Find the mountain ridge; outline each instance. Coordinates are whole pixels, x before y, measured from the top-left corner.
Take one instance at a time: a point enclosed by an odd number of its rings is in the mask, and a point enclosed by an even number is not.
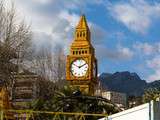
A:
[[[134,72],[132,73],[128,71],[123,71],[121,72],[116,72],[112,74],[113,73],[102,73],[99,77],[99,79],[103,88],[104,89],[114,91],[125,93],[128,95],[126,96],[142,96],[145,90],[146,89],[156,87],[160,87],[160,79],[159,81],[155,81],[150,83],[148,83],[144,80],[141,79],[138,74]]]

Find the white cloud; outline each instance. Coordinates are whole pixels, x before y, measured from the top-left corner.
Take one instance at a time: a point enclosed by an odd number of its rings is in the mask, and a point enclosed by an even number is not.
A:
[[[147,80],[150,82],[156,80],[160,80],[160,56],[157,56],[152,59],[147,61],[147,63],[148,67],[154,71],[154,73],[148,76]]]
[[[149,28],[151,24],[153,19],[158,17],[159,19],[160,15],[160,3],[150,4],[146,1],[142,0],[131,0],[130,2],[126,3],[118,3],[112,4],[108,7],[107,5],[107,8],[110,12],[113,17],[117,20],[121,22],[129,29],[136,32],[144,34]]]
[[[69,14],[69,12],[63,11],[62,10],[58,16],[60,19],[63,19],[67,21],[69,26],[73,28],[75,28],[76,25],[79,20],[80,19],[78,15],[74,14]],[[58,25],[60,25],[59,23]],[[67,29],[66,28],[66,30],[67,30]]]
[[[133,46],[136,50],[139,50],[143,52],[143,54],[150,55],[155,51],[155,50],[154,46],[151,45],[147,43],[138,43]]]
[[[150,75],[147,79],[147,82],[152,82],[156,80],[160,80],[160,69],[158,70],[156,70],[154,74]]]
[[[141,64],[144,66],[145,66],[145,70],[142,71],[144,72],[147,68],[148,70],[146,71],[150,71],[146,74],[148,74],[145,79],[149,82],[155,81],[156,80],[160,80],[160,55],[159,57],[160,51],[160,42],[152,43],[151,43],[143,42],[145,43],[139,42],[135,44],[134,43],[133,47],[135,51],[135,53],[139,56],[137,57],[142,57],[142,60],[145,62]]]
[[[97,0],[90,2],[89,0],[86,2],[82,2],[75,0],[66,1],[62,0],[54,1],[56,0],[14,0],[17,11],[20,17],[20,20],[24,18],[27,22],[29,24],[31,23],[32,30],[34,34],[34,43],[38,45],[35,46],[44,46],[53,45],[53,48],[57,43],[64,46],[64,49],[68,50],[69,45],[73,39],[74,30],[80,16],[79,15],[69,11],[75,9],[82,7],[85,8],[87,4],[100,4]],[[89,21],[88,22],[90,27],[91,25],[91,30],[93,38],[93,43],[99,43],[100,45],[99,39],[104,38],[106,33],[104,29],[103,29],[99,26]]]
[[[129,60],[134,56],[134,52],[129,48],[122,46],[118,46],[114,49],[109,49],[105,46],[101,45],[96,45],[96,51],[97,49],[96,54],[98,57],[98,58],[105,59],[105,58],[110,59],[117,61],[122,60]]]
[[[91,37],[93,45],[101,44],[101,45],[106,41],[108,36],[108,32],[101,27],[93,23],[89,23],[90,25]]]
[[[38,3],[44,4],[48,4],[52,2],[54,0],[32,0]]]
[[[139,42],[138,42],[133,45],[133,49],[137,55],[137,57],[144,61],[145,62],[141,63],[141,66],[143,66],[143,69],[140,68],[142,73],[144,73],[146,70],[148,75],[144,78],[149,82],[151,82],[156,80],[160,80],[160,54],[159,56],[160,52],[160,42],[151,43],[143,42],[145,43]]]
[[[50,47],[53,46],[52,43],[53,45],[52,41],[53,39],[51,35],[44,32],[37,32],[35,31],[33,35],[33,44],[36,48],[40,49],[45,46],[44,45],[44,43],[46,47]]]
[[[160,53],[160,43],[159,42],[153,43],[155,44],[151,43],[153,44],[145,42],[144,43],[138,42],[137,43],[133,45],[133,47],[136,51],[137,49],[139,53],[142,54],[150,56],[151,55],[158,55],[156,54]]]
[[[147,62],[148,66],[151,68],[159,69],[160,67],[160,56],[156,56],[156,57],[152,59],[152,60]]]
[[[118,46],[118,53],[120,58],[131,59],[133,57],[134,53],[133,50],[132,52],[130,48],[120,46],[119,48]]]

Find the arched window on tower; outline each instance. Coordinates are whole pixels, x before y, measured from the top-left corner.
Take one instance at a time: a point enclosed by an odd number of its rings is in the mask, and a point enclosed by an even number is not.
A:
[[[85,37],[85,32],[83,32],[83,37]]]
[[[76,56],[78,53],[78,51],[76,51]]]
[[[77,37],[79,37],[79,32],[77,32]]]
[[[80,32],[80,37],[82,37],[82,32]]]

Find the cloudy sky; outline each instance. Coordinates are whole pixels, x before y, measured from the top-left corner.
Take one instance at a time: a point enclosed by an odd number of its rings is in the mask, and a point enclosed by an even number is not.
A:
[[[50,45],[54,46],[58,43],[63,45],[67,55],[69,49],[68,48],[69,44],[72,42],[74,29],[78,21],[81,14],[84,13],[86,17],[91,30],[93,46],[96,48],[96,55],[98,60],[99,68],[99,73],[106,72],[113,73],[119,71],[125,71],[136,72],[143,79],[150,81],[156,80],[160,79],[160,13],[160,0],[10,0],[14,2],[17,10],[17,14],[29,24],[31,24],[34,35],[34,42],[38,46]],[[9,2],[6,0],[7,5],[9,8]]]

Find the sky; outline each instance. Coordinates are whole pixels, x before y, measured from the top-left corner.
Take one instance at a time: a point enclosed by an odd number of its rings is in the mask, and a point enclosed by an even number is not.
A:
[[[43,46],[52,45],[54,48],[56,44],[61,44],[64,48],[67,55],[70,47],[69,46],[73,40],[73,33],[81,15],[85,13],[91,32],[92,43],[95,48],[96,54],[98,61],[98,68],[99,74],[104,72],[111,73],[125,71],[136,72],[140,77],[148,82],[151,82],[156,80],[160,80],[160,0],[5,0],[8,8],[10,7],[10,2],[13,2],[15,5],[18,17],[25,20],[27,24],[31,24],[31,29],[33,32],[33,40],[36,45],[40,48]]]

